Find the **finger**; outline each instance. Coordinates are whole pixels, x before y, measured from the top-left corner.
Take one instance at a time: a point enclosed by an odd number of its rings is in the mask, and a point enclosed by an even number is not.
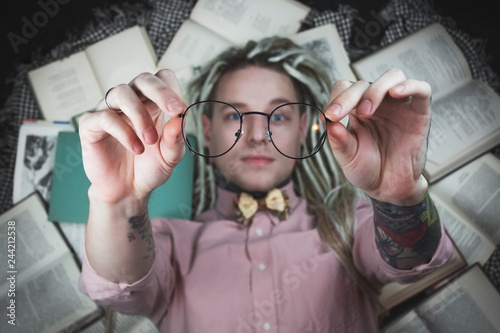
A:
[[[356,154],[357,148],[357,141],[355,136],[344,126],[338,122],[327,122],[327,131],[330,145],[333,153],[338,162],[343,166],[351,162],[354,158]]]
[[[356,109],[355,115],[361,118],[366,117],[370,117],[375,111],[386,97],[387,97],[389,89],[397,85],[402,82],[406,79],[404,73],[397,69],[390,69],[383,74],[367,88],[360,101]]]
[[[335,106],[333,104],[334,99],[340,94],[348,88],[354,84],[354,82],[346,80],[337,80],[334,84],[330,92],[328,103],[324,110],[325,115],[328,119],[333,120],[338,120],[338,117],[340,117],[339,109]]]
[[[179,82],[175,73],[171,70],[165,69],[163,69],[154,74],[158,77],[170,87],[180,98],[181,102],[183,99],[180,87]]]
[[[127,115],[136,131],[138,137],[141,137],[144,143],[149,144],[154,144],[158,139],[158,134],[150,114],[149,113],[141,100],[131,85],[121,84],[112,89],[107,95],[107,104],[119,109],[121,111]]]
[[[79,131],[82,142],[96,143],[104,139],[109,135],[113,137],[128,150],[137,154],[142,154],[144,151],[144,147],[141,141],[137,136],[135,132],[116,112],[109,110],[104,111],[88,112],[80,117],[79,126]]]
[[[150,100],[171,117],[183,112],[187,107],[181,96],[180,89],[177,78],[173,72],[169,70],[161,70],[154,75],[150,73],[144,73],[138,76],[131,81],[130,84],[144,100]]]
[[[339,83],[339,87],[335,89],[335,84],[331,94],[331,101],[325,109],[325,114],[327,118],[333,121],[337,121],[341,119],[352,111],[359,103],[361,98],[366,90],[370,84],[365,81],[361,80],[354,83],[347,82],[351,84],[344,90],[341,89],[347,85],[345,82]]]
[[[330,92],[328,103],[329,104],[339,95],[345,90],[353,85],[356,82],[345,80],[339,80],[334,83],[334,84]]]
[[[428,113],[430,110],[432,91],[430,84],[424,81],[420,81],[411,79],[408,79],[390,88],[389,91],[390,96],[394,98],[400,98],[411,97],[411,103],[415,111],[422,113]]]
[[[171,173],[173,169],[181,160],[183,156],[185,151],[185,147],[184,142],[182,135],[181,124],[182,119],[178,117],[172,117],[165,125],[163,129],[162,135],[162,139],[160,143],[160,147],[162,154],[164,160],[166,164],[167,172]]]

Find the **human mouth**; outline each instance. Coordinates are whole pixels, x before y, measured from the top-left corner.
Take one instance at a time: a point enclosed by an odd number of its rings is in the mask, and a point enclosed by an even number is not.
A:
[[[267,156],[261,155],[250,155],[252,156],[247,156],[243,158],[243,161],[247,163],[258,165],[266,165],[272,163],[274,160],[271,158]]]

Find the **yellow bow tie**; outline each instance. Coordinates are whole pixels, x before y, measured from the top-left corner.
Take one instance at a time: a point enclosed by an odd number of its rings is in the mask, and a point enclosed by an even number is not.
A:
[[[256,200],[249,194],[242,192],[235,204],[235,210],[237,218],[237,221],[246,226],[250,225],[256,212],[261,208],[267,207],[273,215],[277,215],[280,220],[284,220],[288,218],[290,209],[289,200],[286,191],[282,191],[278,189],[274,189],[269,191],[266,197],[261,199]]]

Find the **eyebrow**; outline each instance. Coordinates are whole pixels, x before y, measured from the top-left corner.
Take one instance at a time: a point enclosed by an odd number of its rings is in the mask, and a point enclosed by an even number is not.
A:
[[[270,101],[269,104],[273,108],[283,104],[290,103],[294,102],[294,101],[287,98],[282,97],[278,97]],[[236,102],[226,102],[229,104],[235,107],[236,109],[245,108],[249,105],[248,104],[243,102],[239,102],[235,101]]]

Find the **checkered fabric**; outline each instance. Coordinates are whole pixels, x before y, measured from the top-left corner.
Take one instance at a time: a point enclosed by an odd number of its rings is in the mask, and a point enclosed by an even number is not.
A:
[[[15,76],[10,79],[14,84],[11,95],[0,113],[0,213],[12,207],[12,194],[15,159],[19,128],[23,119],[41,119],[41,114],[27,80],[28,71],[82,50],[96,42],[134,25],[145,26],[157,54],[162,55],[181,24],[189,15],[196,0],[144,0],[144,2],[125,3],[107,8],[95,9],[95,18],[84,30],[70,33],[68,39],[45,55],[34,54],[31,63],[18,66]],[[356,9],[347,5],[339,5],[336,11],[329,10],[320,12],[313,10],[304,22],[305,27],[317,26],[329,23],[335,23],[351,61],[358,59],[423,27],[432,22],[440,22],[452,36],[467,58],[474,78],[480,79],[499,91],[499,79],[491,70],[487,64],[482,40],[470,38],[466,33],[455,28],[453,20],[439,15],[426,0],[392,0],[377,14],[388,22],[376,43],[362,48],[354,42],[352,37],[355,24],[361,20]],[[500,257],[498,249],[485,267],[498,288],[500,284],[499,268],[500,264]]]

